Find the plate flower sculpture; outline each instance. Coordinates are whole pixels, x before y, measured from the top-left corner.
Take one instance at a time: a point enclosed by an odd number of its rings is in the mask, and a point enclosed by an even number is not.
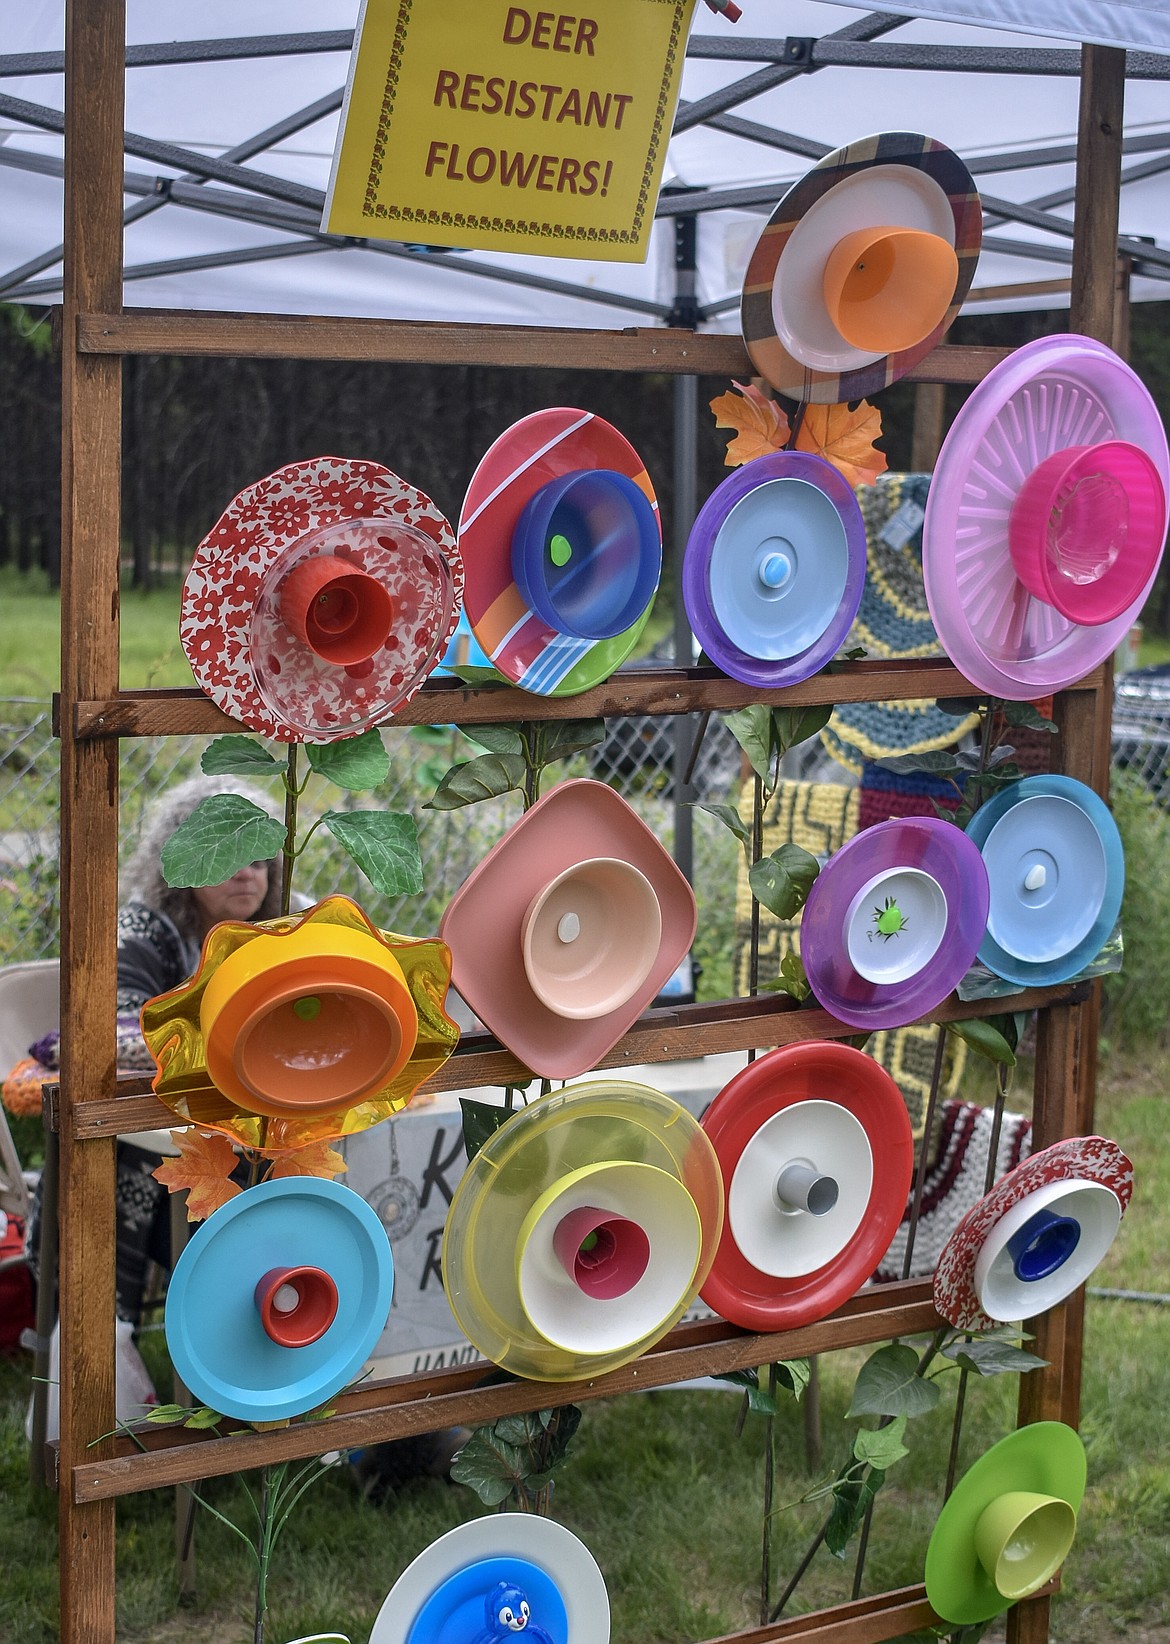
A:
[[[457,623],[463,594],[463,565],[451,526],[428,496],[379,463],[325,456],[286,465],[238,493],[198,548],[184,584],[179,633],[198,685],[224,711],[259,733],[281,741],[323,743],[352,736],[394,713],[416,693],[439,660]]]
[[[147,1002],[142,1011],[143,1036],[156,1064],[155,1094],[183,1122],[223,1134],[263,1157],[276,1159],[318,1143],[363,1131],[407,1105],[416,1090],[452,1055],[459,1031],[442,1006],[450,983],[451,953],[439,939],[412,939],[379,931],[354,902],[333,895],[305,913],[256,924],[224,922],[208,932],[196,974],[184,984]]]

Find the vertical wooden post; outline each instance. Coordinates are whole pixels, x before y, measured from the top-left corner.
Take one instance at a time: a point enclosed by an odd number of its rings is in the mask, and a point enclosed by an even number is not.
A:
[[[114,1423],[114,1143],[76,1141],[74,1124],[79,1097],[113,1094],[115,1067],[115,933],[117,902],[117,743],[73,741],[74,702],[117,690],[119,679],[118,625],[121,416],[121,359],[79,355],[76,346],[76,315],[86,311],[118,312],[122,301],[122,193],[125,30],[123,0],[70,0],[66,22],[65,276],[62,339],[62,615],[61,762],[62,1053],[61,1064],[61,1342],[60,1637],[69,1644],[114,1644],[114,1503],[76,1504],[72,1499],[72,1467],[102,1452],[88,1447]]]
[[[1123,126],[1125,51],[1086,44],[1082,51],[1070,328],[1112,345],[1115,334],[1115,280]],[[1034,1101],[1034,1145],[1037,1149],[1090,1126],[1094,1101],[1099,983],[1089,1004],[1076,1007],[1058,1007],[1041,1013],[1037,1041],[1037,1080]],[[1081,1357],[1083,1342],[1083,1292],[1035,1321],[1035,1351],[1050,1362],[1048,1368],[1021,1378],[1019,1424],[1058,1418],[1075,1425],[1079,1418]],[[1103,790],[1108,778],[1108,726],[1112,695],[1108,685],[1093,696],[1057,699],[1062,770]],[[1042,1644],[1048,1635],[1049,1599],[1041,1598],[1016,1605],[1008,1617],[1008,1644]]]
[[[1124,107],[1125,51],[1115,48],[1085,44],[1082,54],[1070,309],[1070,328],[1112,345],[1114,333],[1114,276],[1116,265]]]
[[[912,436],[911,469],[915,472],[932,472],[943,440],[944,431],[946,386],[940,383],[918,383],[915,390]]]

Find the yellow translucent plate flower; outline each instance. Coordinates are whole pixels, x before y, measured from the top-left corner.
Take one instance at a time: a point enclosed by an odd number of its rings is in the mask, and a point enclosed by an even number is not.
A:
[[[152,1085],[160,1100],[185,1122],[222,1131],[248,1146],[273,1154],[364,1130],[401,1109],[452,1053],[460,1035],[443,1004],[450,981],[450,950],[439,939],[413,939],[379,931],[354,902],[333,895],[305,913],[256,924],[224,922],[208,932],[194,978],[146,1003],[141,1014],[143,1035],[158,1068]]]

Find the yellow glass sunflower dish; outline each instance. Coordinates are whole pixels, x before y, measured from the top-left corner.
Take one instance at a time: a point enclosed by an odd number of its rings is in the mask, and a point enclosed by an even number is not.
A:
[[[197,972],[189,981],[147,1002],[141,1012],[142,1031],[157,1068],[152,1088],[181,1121],[224,1132],[243,1145],[274,1155],[366,1129],[404,1107],[416,1091],[451,1055],[460,1034],[443,1007],[451,972],[450,951],[439,939],[413,939],[378,930],[354,902],[333,895],[303,914],[254,924],[225,921],[207,933]]]

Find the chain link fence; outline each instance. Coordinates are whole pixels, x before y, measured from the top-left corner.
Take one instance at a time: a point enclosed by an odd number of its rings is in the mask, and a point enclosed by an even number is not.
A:
[[[478,751],[454,726],[443,728],[388,728],[384,733],[391,758],[391,779],[373,796],[344,795],[323,781],[310,788],[306,801],[327,808],[379,806],[414,813],[419,823],[425,890],[418,896],[393,900],[378,896],[324,833],[318,831],[298,866],[297,891],[312,901],[336,891],[355,897],[380,926],[409,935],[433,934],[448,899],[520,812],[519,795],[450,812],[422,809],[447,766]],[[60,793],[58,744],[52,734],[50,704],[41,699],[0,699],[0,965],[50,956],[59,952],[58,827]],[[739,871],[740,847],[729,832],[697,806],[688,809],[690,840],[676,838],[675,772],[679,767],[674,721],[645,717],[610,719],[604,741],[561,772],[606,780],[632,804],[668,849],[689,852],[700,917],[693,959],[703,976],[702,995],[711,998],[733,994],[734,896],[727,894]],[[1170,810],[1170,670],[1149,669],[1117,678],[1112,741],[1115,769],[1127,772],[1162,810]],[[206,737],[127,740],[121,750],[121,842],[124,861],[140,838],[144,811],[154,797],[197,770]],[[733,799],[739,788],[740,754],[728,728],[714,715],[705,733],[686,798],[718,803]],[[684,722],[677,739],[685,757],[696,729],[694,719]],[[1128,920],[1141,919],[1141,908],[1126,908]]]
[[[305,824],[324,808],[382,808],[413,813],[418,821],[425,887],[420,895],[394,900],[379,896],[323,830],[316,832],[297,866],[296,891],[313,902],[335,891],[357,899],[379,926],[408,935],[433,934],[450,896],[520,813],[519,794],[446,813],[422,808],[450,764],[481,751],[453,726],[434,728],[386,728],[383,733],[391,761],[390,779],[373,795],[347,795],[324,781],[312,783],[301,806]],[[58,827],[60,799],[59,746],[52,733],[50,704],[32,699],[0,699],[0,965],[52,956],[59,952]],[[676,811],[674,800],[675,735],[672,722],[645,718],[612,719],[604,741],[556,773],[594,777],[610,783],[631,803],[668,849],[675,849]],[[120,856],[124,863],[136,847],[150,800],[197,771],[208,737],[130,739],[121,744]],[[722,826],[696,808],[691,814],[693,870],[705,948],[696,957],[718,976],[725,963],[729,983],[735,912],[726,895],[727,875],[735,873],[738,845]],[[687,796],[719,803],[731,797],[739,775],[739,748],[723,722],[713,719],[704,737]],[[689,720],[681,733],[685,750],[695,728]],[[279,787],[269,783],[275,807]]]

